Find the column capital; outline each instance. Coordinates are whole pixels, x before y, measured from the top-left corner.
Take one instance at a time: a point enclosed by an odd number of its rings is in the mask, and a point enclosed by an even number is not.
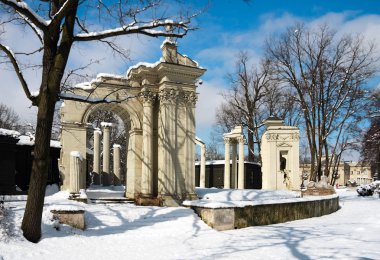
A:
[[[159,98],[161,102],[171,104],[175,103],[178,98],[179,94],[178,90],[172,89],[165,88],[165,89],[160,90],[159,94]]]
[[[154,92],[144,87],[141,92],[140,95],[141,99],[145,106],[146,105],[150,105],[154,104],[154,103],[156,99],[157,94]]]
[[[244,144],[245,143],[245,139],[244,136],[240,136],[242,137],[238,137],[237,140],[239,143],[240,144]]]
[[[224,143],[226,144],[230,144],[231,143],[231,139],[228,137],[226,137],[222,138],[224,139]]]

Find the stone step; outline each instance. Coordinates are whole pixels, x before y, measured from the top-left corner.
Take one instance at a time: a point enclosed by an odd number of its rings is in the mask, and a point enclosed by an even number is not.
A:
[[[123,198],[119,197],[98,197],[100,198],[96,198],[90,199],[91,203],[98,204],[104,204],[115,203],[119,203],[134,204],[134,200],[128,199],[124,197]]]
[[[125,191],[123,186],[112,186],[108,187],[98,186],[92,186],[86,190],[87,197],[90,199],[107,198],[124,198]]]

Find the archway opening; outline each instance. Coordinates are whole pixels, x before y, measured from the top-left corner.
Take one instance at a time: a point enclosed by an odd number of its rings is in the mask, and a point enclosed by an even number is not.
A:
[[[86,143],[87,151],[87,169],[88,175],[87,182],[87,186],[96,185],[101,185],[105,186],[112,185],[125,185],[126,183],[127,160],[128,156],[129,132],[131,129],[131,120],[128,112],[122,107],[115,104],[102,104],[91,107],[88,112],[84,121],[87,123],[92,125],[92,129],[88,130]],[[96,149],[95,138],[96,131],[101,132],[98,149],[100,153],[99,164],[100,171],[94,169],[95,165],[94,162],[96,154]],[[109,133],[109,138],[108,143],[105,141],[106,129],[107,126]],[[103,158],[108,156],[107,161]],[[103,165],[106,163],[110,164],[107,166]],[[119,172],[115,169],[118,168]]]

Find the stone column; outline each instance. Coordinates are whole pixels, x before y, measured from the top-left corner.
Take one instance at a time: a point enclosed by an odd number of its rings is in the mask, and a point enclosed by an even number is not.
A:
[[[116,185],[121,185],[121,173],[120,169],[121,163],[120,152],[121,146],[117,144],[114,144],[113,147],[113,175],[114,173],[113,180],[113,184]]]
[[[237,181],[237,146],[236,141],[237,140],[233,139],[231,145],[232,143],[232,171],[231,176],[233,181],[232,182],[232,188],[236,189],[238,188]]]
[[[81,188],[81,183],[82,165],[82,161],[83,159],[79,151],[72,151],[70,154],[70,192],[73,193],[78,193]]]
[[[110,128],[112,127],[112,123],[101,122],[101,126],[103,127],[103,162],[102,181],[101,179],[102,184],[106,186],[112,184],[112,182],[110,174]]]
[[[152,139],[153,131],[153,106],[156,96],[156,94],[144,88],[142,93],[143,105],[143,152],[142,150],[143,157],[141,183],[141,192],[143,197],[152,197],[153,193],[153,153],[152,155],[153,147],[153,137]]]
[[[206,169],[206,148],[204,144],[202,144],[201,147],[201,153],[200,170],[200,188],[205,188]]]
[[[101,134],[102,134],[100,130],[96,129],[94,132],[94,142],[93,161],[93,176],[92,183],[96,185],[99,185],[100,183],[100,176],[101,172],[100,167],[100,153],[101,155],[100,148],[100,138]]]
[[[225,148],[225,159],[224,176],[224,187],[225,189],[229,189],[231,188],[230,177],[230,140],[229,138],[224,138]]]
[[[238,189],[244,189],[245,183],[244,163],[244,139],[245,138],[241,137],[238,139],[239,143],[239,161],[238,178]]]

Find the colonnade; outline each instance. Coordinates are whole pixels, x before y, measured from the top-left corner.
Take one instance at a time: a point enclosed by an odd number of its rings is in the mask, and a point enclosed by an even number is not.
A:
[[[237,126],[229,133],[224,134],[225,152],[224,182],[224,188],[229,189],[233,188],[244,189],[245,187],[244,161],[244,147],[245,141],[244,136],[242,130],[242,126]],[[239,144],[238,154],[238,158],[237,157],[237,144]],[[237,168],[237,160],[239,158],[239,163]]]
[[[113,174],[111,173],[110,160],[110,153],[111,149],[110,142],[110,138],[111,128],[113,127],[112,123],[102,122],[101,125],[103,131],[96,129],[94,132],[94,140],[93,163],[93,184],[106,186],[111,185],[121,185],[120,178],[121,180],[120,161],[120,152],[121,146],[117,144],[113,144]],[[103,135],[103,148],[101,153],[100,145],[101,139],[101,135]],[[102,156],[102,170],[100,164],[101,158]]]

